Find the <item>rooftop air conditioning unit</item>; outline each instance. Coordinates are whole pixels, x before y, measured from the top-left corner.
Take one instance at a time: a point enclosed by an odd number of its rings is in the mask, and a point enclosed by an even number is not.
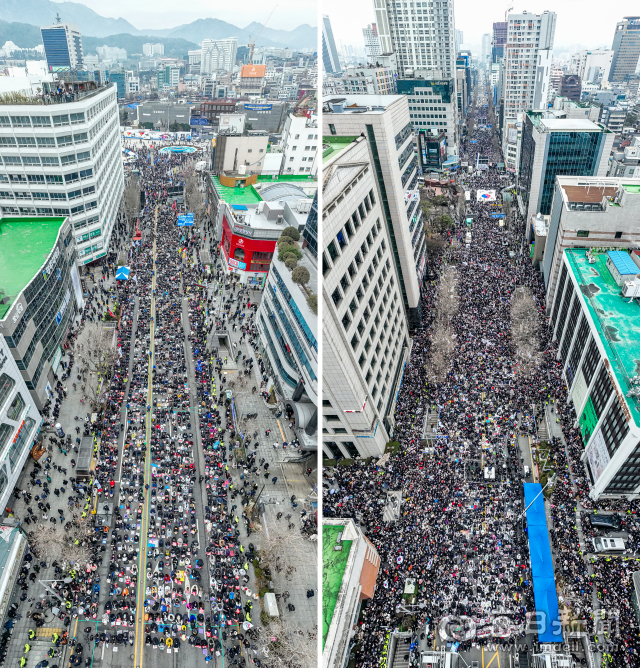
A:
[[[622,288],[622,293],[623,297],[631,298],[635,298],[640,297],[640,274],[638,274],[631,280],[625,281]]]
[[[278,215],[276,220],[276,224],[280,225],[284,224],[284,216],[282,215]]]

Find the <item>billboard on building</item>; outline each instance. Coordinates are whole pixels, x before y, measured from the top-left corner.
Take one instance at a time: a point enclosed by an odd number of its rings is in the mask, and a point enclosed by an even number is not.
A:
[[[513,144],[517,144],[517,128],[515,127],[509,127],[508,130],[507,139],[508,143]]]
[[[243,65],[241,69],[241,78],[261,78],[265,77],[266,73],[266,65],[256,65],[252,64],[250,65]]]
[[[587,456],[595,484],[610,462],[610,457],[600,428],[594,435],[593,439],[587,450]]]

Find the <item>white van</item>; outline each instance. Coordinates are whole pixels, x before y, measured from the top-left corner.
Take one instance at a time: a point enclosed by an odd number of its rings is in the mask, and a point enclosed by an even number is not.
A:
[[[619,554],[623,553],[625,549],[625,544],[623,539],[617,538],[598,537],[591,539],[596,553]]]

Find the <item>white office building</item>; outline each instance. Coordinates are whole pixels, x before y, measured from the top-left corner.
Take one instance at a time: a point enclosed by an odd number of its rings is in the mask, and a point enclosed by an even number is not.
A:
[[[0,111],[0,208],[5,216],[69,216],[77,246],[78,265],[86,264],[106,254],[124,188],[124,172],[121,152],[116,84],[103,86],[83,94],[78,101],[44,105],[4,105]]]
[[[4,336],[0,336],[0,502],[3,508],[10,504],[9,499],[19,477],[34,440],[39,432],[42,418],[11,353]]]
[[[490,63],[492,44],[492,38],[491,34],[487,33],[482,35],[482,41],[481,62],[483,68],[488,68]]]
[[[456,56],[457,52],[455,37],[454,4],[453,0],[441,0],[437,2],[401,3],[393,3],[386,0],[374,0],[377,29],[383,54],[395,52],[397,56],[398,75],[402,78],[410,71],[421,69],[440,70],[443,78],[456,79]]]
[[[206,39],[201,43],[200,74],[212,74],[215,72],[232,72],[236,61],[238,45],[238,41],[237,37],[218,40]]]
[[[421,208],[415,193],[419,182],[418,162],[414,147],[413,123],[409,114],[408,98],[403,95],[358,95],[334,99],[325,97],[323,104],[323,137],[331,143],[332,137],[357,137],[363,134],[369,143],[375,159],[374,169],[384,204],[383,218],[392,238],[394,262],[402,284],[403,304],[408,317],[410,331],[418,327],[422,316],[420,285],[426,269],[426,243]]]
[[[147,44],[143,44],[143,56],[150,57],[154,55],[164,55],[164,44],[160,43],[155,44],[149,43],[145,43]]]
[[[516,169],[515,155],[510,159],[507,149],[508,127],[515,124],[519,113],[524,113],[529,110],[546,108],[549,95],[551,65],[556,19],[555,12],[546,11],[538,15],[527,12],[508,14],[507,41],[504,47],[504,90],[503,152],[505,156],[507,169]]]
[[[280,171],[284,175],[298,175],[309,174],[316,175],[318,168],[318,137],[317,116],[310,119],[303,115],[297,116],[290,113],[284,124],[282,140],[283,157]]]
[[[579,75],[582,82],[604,83],[608,81],[615,51],[607,49],[592,50],[594,51],[582,50],[571,55],[570,72]]]
[[[375,57],[382,54],[376,23],[367,25],[367,27],[363,29],[363,33],[365,45],[365,53],[370,62],[375,62]]]
[[[323,450],[326,457],[333,459],[381,456],[393,430],[395,401],[410,343],[407,313],[403,303],[402,278],[394,258],[394,241],[387,225],[374,157],[376,150],[365,137],[328,137],[332,151],[324,163],[322,246],[323,350]]]

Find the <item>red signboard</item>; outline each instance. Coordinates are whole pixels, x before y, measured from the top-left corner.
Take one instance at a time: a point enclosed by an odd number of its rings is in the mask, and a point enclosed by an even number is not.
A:
[[[276,247],[276,240],[260,240],[238,235],[233,233],[228,223],[227,219],[223,215],[223,232],[220,246],[227,259],[234,259],[246,264],[246,269],[240,271],[261,271],[257,268],[251,269],[252,263],[259,264],[264,266],[264,271],[268,270],[268,260],[265,259],[265,254],[273,254]],[[235,253],[237,249],[241,249],[242,252]],[[255,253],[261,254],[254,258]]]

